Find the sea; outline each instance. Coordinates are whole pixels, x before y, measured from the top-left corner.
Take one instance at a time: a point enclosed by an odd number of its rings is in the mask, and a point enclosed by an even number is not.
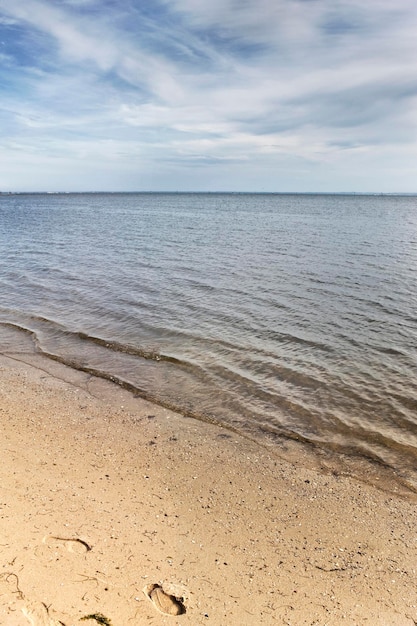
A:
[[[140,396],[183,413],[187,418],[216,423],[228,432],[241,434],[285,455],[286,450],[308,450],[319,459],[332,459],[333,467],[361,467],[357,474],[388,472],[409,489],[417,491],[417,197],[407,195],[195,193],[72,193],[64,194],[0,194],[0,353],[35,352],[83,371],[114,381]]]

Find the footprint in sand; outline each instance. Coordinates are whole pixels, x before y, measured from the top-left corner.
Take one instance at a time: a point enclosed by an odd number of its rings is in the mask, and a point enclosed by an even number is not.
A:
[[[49,544],[54,543],[65,546],[68,551],[72,553],[81,554],[92,550],[92,547],[85,541],[78,538],[65,538],[50,535],[43,538],[43,543]]]
[[[0,609],[0,622],[1,626],[29,626],[65,626],[64,622],[56,619],[52,618],[46,605],[39,602],[31,602],[23,593],[19,587],[19,579],[17,575],[11,571],[0,576],[0,596],[1,600]]]
[[[174,616],[184,614],[186,611],[181,599],[178,598],[165,592],[161,585],[156,584],[146,585],[143,590],[145,594],[155,607],[159,611],[164,614]]]
[[[50,615],[48,609],[45,604],[39,603],[34,603],[26,602],[22,610],[23,614],[28,619],[31,626],[66,626],[62,621],[53,619]]]

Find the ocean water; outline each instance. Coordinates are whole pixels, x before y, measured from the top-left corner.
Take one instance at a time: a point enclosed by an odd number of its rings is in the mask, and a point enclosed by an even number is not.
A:
[[[269,445],[283,448],[291,441],[336,457],[369,459],[411,486],[417,484],[417,196],[233,194],[137,194],[0,194],[0,351],[4,353],[37,351],[75,367],[116,381],[142,396],[178,410],[192,418],[216,422]]]

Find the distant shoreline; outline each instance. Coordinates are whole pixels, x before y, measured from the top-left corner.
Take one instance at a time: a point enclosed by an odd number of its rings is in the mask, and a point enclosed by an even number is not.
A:
[[[171,191],[156,191],[152,190],[132,191],[93,191],[90,190],[86,191],[0,191],[0,196],[21,195],[125,195],[189,195],[245,195],[260,195],[283,196],[372,196],[391,197],[395,196],[404,197],[412,197],[417,196],[417,192],[325,192],[320,192],[272,191]]]

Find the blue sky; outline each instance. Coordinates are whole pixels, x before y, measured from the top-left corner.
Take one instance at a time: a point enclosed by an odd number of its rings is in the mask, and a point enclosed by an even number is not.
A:
[[[411,0],[203,0],[0,0],[0,191],[165,190],[417,192],[417,2]]]

